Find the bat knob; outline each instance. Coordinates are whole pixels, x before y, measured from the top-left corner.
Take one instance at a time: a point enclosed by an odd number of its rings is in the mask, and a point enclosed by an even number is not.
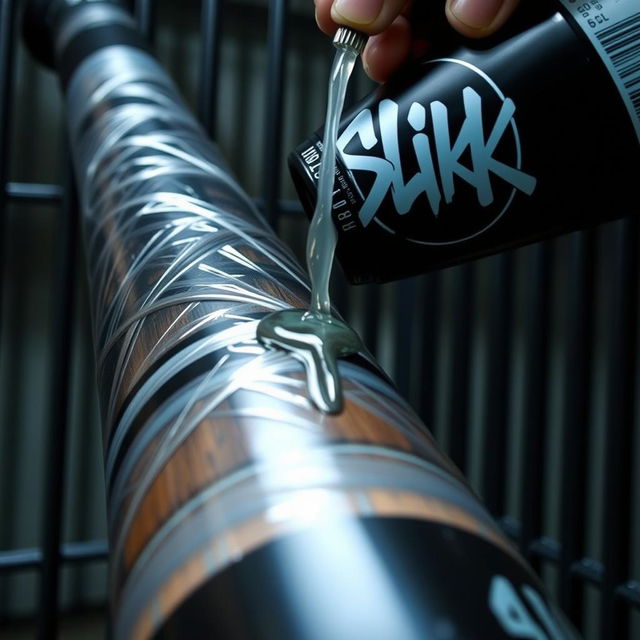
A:
[[[21,22],[22,30],[22,36],[27,47],[33,56],[41,63],[52,68],[56,65],[56,59],[55,40],[58,27],[70,12],[82,10],[83,5],[89,5],[95,8],[105,4],[116,5],[127,8],[126,2],[119,0],[27,0],[24,5]]]

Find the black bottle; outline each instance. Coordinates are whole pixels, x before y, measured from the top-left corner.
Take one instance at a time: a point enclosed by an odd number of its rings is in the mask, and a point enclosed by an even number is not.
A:
[[[548,0],[524,4],[509,30],[488,41],[457,40],[457,44],[404,71],[347,113],[340,126],[333,215],[339,234],[337,255],[348,278],[355,283],[392,280],[453,264],[623,216],[640,213],[640,7],[635,0]],[[318,165],[322,153],[321,130],[293,152],[288,160],[300,198],[309,214],[315,203]]]

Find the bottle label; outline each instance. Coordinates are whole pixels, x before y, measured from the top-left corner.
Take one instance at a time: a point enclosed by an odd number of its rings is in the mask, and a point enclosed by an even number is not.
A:
[[[559,0],[584,32],[602,59],[617,87],[629,113],[640,141],[640,6],[637,0]]]
[[[337,142],[340,160],[350,173],[357,173],[356,187],[362,204],[358,213],[358,224],[363,227],[376,226],[413,244],[440,246],[462,242],[480,235],[496,223],[510,207],[518,191],[529,196],[536,190],[537,178],[526,170],[516,117],[517,106],[484,71],[466,61],[450,58],[428,61],[433,77],[446,77],[454,92],[429,102],[414,101],[401,105],[391,99],[384,99],[378,104],[360,111],[340,135]],[[463,217],[450,215],[453,208],[475,210],[476,215]]]

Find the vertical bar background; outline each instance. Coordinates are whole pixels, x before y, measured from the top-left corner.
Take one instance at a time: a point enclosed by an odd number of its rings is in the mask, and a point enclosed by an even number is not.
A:
[[[61,213],[56,274],[54,285],[58,300],[52,333],[53,355],[50,385],[50,422],[48,426],[47,463],[45,478],[44,528],[42,547],[42,575],[40,589],[38,636],[40,640],[56,638],[58,634],[58,616],[60,569],[60,551],[62,535],[65,454],[66,450],[72,354],[72,338],[74,303],[78,233],[78,207],[72,175],[72,168],[68,164],[65,195]]]
[[[288,0],[269,0],[267,45],[268,49],[267,56],[268,63],[266,78],[266,103],[263,156],[264,190],[264,211],[267,218],[274,228],[278,229],[278,202],[280,193],[283,119],[285,57],[287,40],[286,29]]]
[[[451,359],[449,385],[449,415],[447,449],[452,459],[465,474],[468,469],[468,431],[470,419],[469,405],[470,387],[471,333],[473,325],[470,321],[474,313],[474,272],[471,265],[466,264],[455,269],[451,274],[453,278],[452,291],[453,303]]]
[[[491,303],[489,311],[489,325],[486,337],[487,343],[487,368],[484,387],[483,420],[484,424],[483,445],[484,464],[481,482],[483,499],[487,507],[494,514],[504,514],[508,420],[511,353],[511,335],[513,324],[513,256],[510,252],[493,257],[489,262],[490,278],[487,296]]]
[[[200,87],[198,105],[198,116],[209,136],[215,139],[215,130],[217,119],[217,103],[216,98],[218,87],[220,56],[220,40],[223,4],[223,0],[203,0],[201,12],[201,52],[199,74],[199,83]]]
[[[8,169],[10,149],[11,104],[13,93],[14,52],[15,14],[15,0],[0,0],[0,184],[3,188],[0,192],[0,273],[4,272],[5,213],[6,209],[7,197]],[[3,316],[3,296],[2,279],[0,276],[0,324]]]
[[[562,416],[561,453],[562,457],[561,494],[560,508],[562,521],[560,528],[561,555],[559,564],[561,579],[559,595],[559,604],[574,623],[578,624],[582,621],[584,602],[582,585],[572,573],[572,567],[584,556],[585,546],[583,526],[586,508],[586,491],[584,479],[587,473],[587,426],[590,422],[589,404],[584,400],[588,397],[591,383],[594,300],[594,266],[595,256],[593,232],[587,231],[572,235],[569,248],[567,278],[573,284],[567,301],[568,311],[565,330],[566,347],[564,395],[565,399]]]
[[[522,496],[520,512],[521,529],[519,542],[521,549],[536,568],[541,568],[537,558],[531,557],[530,550],[531,544],[543,534],[543,494],[545,467],[547,394],[548,375],[547,366],[548,331],[549,314],[550,264],[552,257],[548,245],[537,245],[529,250],[526,276],[528,280],[527,293],[525,300],[525,334],[527,338],[525,345],[525,393],[523,413],[523,467],[521,475],[521,492]]]
[[[640,629],[639,565],[632,533],[640,528],[640,507],[631,492],[632,467],[637,464],[637,419],[634,396],[637,380],[637,223],[630,220],[571,236],[566,242],[542,244],[387,286],[367,286],[356,291],[336,277],[335,300],[343,314],[360,328],[365,340],[483,498],[536,568],[556,567],[557,599],[573,621],[584,628],[586,639],[635,638]],[[314,26],[311,6],[303,9],[291,0],[271,0],[251,10],[266,18],[266,63],[263,99],[258,99],[223,63],[232,52],[247,65],[254,42],[239,42],[233,50],[227,26],[248,8],[231,0],[202,0],[195,13],[197,47],[184,50],[195,58],[194,104],[206,130],[214,136],[228,114],[220,108],[220,92],[236,93],[264,117],[260,196],[266,216],[276,228],[300,215],[299,207],[285,206],[282,176],[285,151],[321,124],[287,112],[286,92],[309,93],[301,103],[321,103],[324,108],[325,72],[332,47],[294,49],[291,30],[307,24],[309,43],[324,41]],[[106,546],[103,540],[89,539],[71,543],[63,541],[63,478],[70,406],[74,404],[72,341],[76,231],[75,209],[66,190],[56,241],[59,259],[55,289],[57,317],[51,335],[50,422],[47,426],[47,475],[43,491],[44,525],[40,548],[0,549],[0,593],[7,591],[3,579],[26,570],[40,572],[38,612],[41,638],[54,637],[60,608],[62,567],[71,562],[82,565],[105,557]],[[59,202],[61,189],[34,176],[27,181],[12,181],[9,167],[17,137],[13,135],[13,90],[16,73],[15,1],[0,0],[0,266],[6,279],[3,257],[8,201],[28,203],[35,207]],[[132,0],[140,29],[163,51],[158,24],[160,1]],[[291,82],[289,64],[302,55],[304,84]],[[0,486],[0,506],[11,505],[9,468],[5,487]],[[15,441],[9,425],[0,424],[0,443]],[[600,323],[604,328],[605,342],[598,345]],[[556,507],[545,486],[558,493]],[[587,586],[597,606],[590,611]],[[0,285],[0,312],[4,299]]]
[[[134,0],[134,8],[133,10],[140,30],[144,35],[148,42],[153,43],[155,39],[154,19],[155,17],[155,2],[152,0]]]
[[[428,429],[432,429],[435,422],[435,392],[437,377],[437,338],[440,328],[439,324],[441,304],[440,298],[442,286],[441,282],[442,278],[440,274],[434,273],[424,276],[422,290],[418,289],[418,294],[421,298],[422,313],[420,317],[419,326],[421,330],[420,340],[421,346],[419,366],[414,373],[420,382],[418,388],[415,404]]]
[[[631,486],[627,479],[631,477],[632,462],[630,445],[632,441],[635,409],[637,326],[637,293],[638,287],[636,250],[638,238],[638,224],[635,218],[619,222],[614,227],[613,250],[613,277],[611,283],[611,305],[609,323],[610,348],[607,366],[606,391],[607,397],[603,495],[605,496],[602,523],[602,556],[604,568],[601,620],[601,637],[624,638],[629,634],[629,613],[617,596],[615,587],[628,579],[630,551],[631,507]]]

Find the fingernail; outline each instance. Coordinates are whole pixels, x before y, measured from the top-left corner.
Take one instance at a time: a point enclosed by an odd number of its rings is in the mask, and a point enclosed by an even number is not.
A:
[[[336,16],[345,20],[346,22],[359,25],[367,25],[373,22],[377,18],[381,11],[383,4],[383,0],[336,0],[332,6],[332,11]]]
[[[472,28],[477,29],[481,29],[489,26],[495,19],[503,3],[503,0],[452,0],[450,6],[450,10],[459,21]]]

